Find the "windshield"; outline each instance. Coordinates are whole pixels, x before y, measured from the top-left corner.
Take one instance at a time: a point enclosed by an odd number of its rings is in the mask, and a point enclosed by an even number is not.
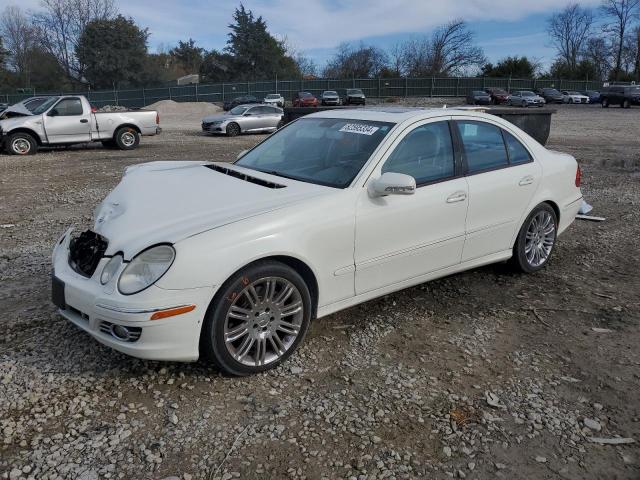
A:
[[[269,94],[265,97],[268,99],[276,99],[280,98],[280,95],[278,94]]]
[[[472,94],[476,96],[485,96],[487,95],[486,92],[480,91],[473,91]]]
[[[322,94],[325,96],[337,96],[337,93],[334,91],[326,91]]]
[[[249,109],[249,107],[243,106],[237,106],[235,107],[229,111],[230,114],[235,115],[241,115]]]
[[[360,171],[371,155],[394,125],[393,123],[345,119],[317,118],[302,118],[275,133],[238,160],[235,164],[248,168],[296,180],[338,188],[346,188]]]
[[[523,91],[519,93],[521,94],[519,95],[526,97],[532,96],[536,96],[535,93],[534,93],[530,91]]]
[[[35,107],[32,111],[33,114],[38,115],[43,113],[49,109],[53,104],[57,102],[58,98],[59,97],[52,97],[46,100],[46,101],[36,108]]]
[[[308,98],[312,97],[312,94],[307,92],[300,92],[299,95],[300,98]]]
[[[348,89],[347,92],[347,94],[362,94],[362,90],[358,89]]]
[[[543,89],[544,92],[548,94],[558,95],[561,93],[555,89],[547,88],[549,89]]]
[[[574,91],[570,91],[569,94],[570,95],[582,95],[578,92]]]

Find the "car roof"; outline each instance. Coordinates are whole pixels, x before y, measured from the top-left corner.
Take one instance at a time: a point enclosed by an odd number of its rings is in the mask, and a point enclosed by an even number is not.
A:
[[[460,108],[431,108],[409,107],[391,107],[378,106],[372,107],[346,109],[336,109],[326,110],[308,115],[306,117],[321,118],[340,118],[354,120],[378,121],[394,123],[398,124],[408,120],[412,120],[417,121],[432,118],[461,115],[468,116],[476,116],[487,119],[495,119],[495,116],[468,109]]]

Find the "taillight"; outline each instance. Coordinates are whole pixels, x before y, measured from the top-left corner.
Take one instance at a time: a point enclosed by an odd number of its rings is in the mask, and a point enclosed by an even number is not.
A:
[[[575,186],[579,188],[581,184],[581,170],[579,166],[577,166],[576,173],[575,182]]]
[[[159,125],[160,121],[159,113],[157,111],[156,116],[156,124]]]

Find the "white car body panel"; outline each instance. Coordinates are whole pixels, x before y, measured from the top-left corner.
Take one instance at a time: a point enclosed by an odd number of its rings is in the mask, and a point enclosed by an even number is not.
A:
[[[533,208],[543,202],[553,202],[560,214],[558,233],[564,231],[575,218],[582,196],[574,183],[577,165],[572,156],[549,151],[512,124],[491,115],[461,110],[410,110],[361,109],[317,112],[315,117],[387,121],[396,123],[347,189],[337,189],[289,179],[223,163],[207,162],[156,162],[130,167],[122,180],[96,210],[95,231],[110,241],[105,256],[121,253],[127,261],[150,246],[170,242],[177,252],[173,265],[154,285],[135,295],[121,295],[115,285],[118,274],[105,286],[100,285],[99,276],[108,259],[103,257],[91,279],[73,272],[67,261],[70,232],[65,233],[53,251],[54,274],[68,285],[67,303],[74,309],[60,310],[64,316],[103,343],[131,355],[149,359],[190,361],[197,359],[200,330],[208,307],[220,287],[232,274],[258,259],[281,257],[306,266],[317,283],[316,317],[321,317],[378,296],[453,273],[509,258],[519,229]],[[479,174],[462,176],[417,188],[413,195],[370,198],[366,185],[380,176],[383,163],[403,136],[420,124],[449,120],[470,119],[491,123],[511,133],[526,146],[535,161]],[[104,320],[112,323],[141,326],[144,333],[136,343],[123,343],[99,331]],[[149,312],[190,303],[198,307],[186,314],[158,321],[149,321]],[[244,175],[285,187],[272,188],[236,177]],[[235,176],[207,168],[215,165],[232,170]],[[533,176],[532,182],[518,183]]]

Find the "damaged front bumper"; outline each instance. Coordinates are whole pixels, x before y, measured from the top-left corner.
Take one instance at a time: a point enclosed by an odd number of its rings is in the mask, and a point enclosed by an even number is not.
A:
[[[69,263],[69,246],[72,239],[72,229],[68,229],[56,244],[53,254],[52,299],[62,316],[89,334],[101,343],[121,352],[141,359],[175,361],[194,361],[198,359],[200,331],[205,314],[214,292],[212,287],[195,288],[179,290],[167,290],[154,285],[135,295],[123,295],[118,292],[117,283],[121,270],[104,285],[100,284],[100,274],[110,257],[102,257],[91,276],[81,275]],[[176,316],[151,320],[154,314],[182,306],[195,306],[192,310]]]

